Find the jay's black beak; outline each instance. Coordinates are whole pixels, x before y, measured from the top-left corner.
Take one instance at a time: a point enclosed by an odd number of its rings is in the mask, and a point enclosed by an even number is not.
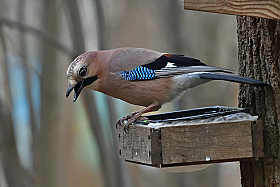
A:
[[[66,97],[68,97],[74,88],[74,90],[75,92],[73,102],[75,102],[78,98],[78,97],[81,92],[83,88],[89,85],[95,81],[97,80],[97,76],[92,76],[94,77],[89,77],[85,79],[83,79],[77,83],[74,87],[68,86],[67,92],[66,93]]]
[[[69,84],[66,94],[66,97],[68,97],[74,88],[75,87],[71,87]]]

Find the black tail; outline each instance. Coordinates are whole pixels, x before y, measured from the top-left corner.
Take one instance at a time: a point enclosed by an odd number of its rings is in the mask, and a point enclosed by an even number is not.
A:
[[[264,83],[264,82],[252,79],[239,76],[235,75],[225,74],[212,73],[204,72],[206,73],[202,72],[204,73],[199,74],[200,78],[203,79],[220,80],[224,80],[232,82],[243,83],[258,85],[263,85],[267,86],[270,84]]]

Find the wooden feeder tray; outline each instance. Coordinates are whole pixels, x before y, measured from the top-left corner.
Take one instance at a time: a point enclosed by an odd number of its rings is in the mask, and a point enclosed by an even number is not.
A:
[[[236,121],[194,124],[186,124],[187,121],[198,119],[205,119],[213,117],[223,116],[236,113],[244,112],[244,109],[227,107],[216,107],[210,107],[173,112],[146,116],[150,120],[144,121],[140,121],[130,126],[128,133],[124,132],[122,127],[118,128],[119,134],[119,151],[120,157],[125,159],[126,161],[141,164],[164,168],[165,167],[170,167],[191,165],[215,163],[235,161],[263,157],[263,138],[262,124],[258,121]],[[146,125],[149,123],[157,123],[159,122],[163,123],[159,125]],[[170,125],[170,123],[175,124],[177,125]]]

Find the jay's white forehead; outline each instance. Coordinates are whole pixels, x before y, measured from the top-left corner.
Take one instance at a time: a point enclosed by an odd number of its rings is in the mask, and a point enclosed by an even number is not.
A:
[[[73,61],[69,66],[67,70],[67,77],[73,77],[75,73],[75,69],[77,68],[79,63],[82,62],[82,61],[84,58],[85,57],[83,53],[82,55],[80,55],[73,60]]]

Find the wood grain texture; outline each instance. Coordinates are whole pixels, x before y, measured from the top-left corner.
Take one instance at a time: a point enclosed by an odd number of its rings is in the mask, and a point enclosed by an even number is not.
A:
[[[161,129],[156,129],[152,128],[150,131],[151,135],[151,157],[152,165],[159,167],[160,164],[162,164],[162,152],[161,135]]]
[[[263,135],[263,130],[262,123],[259,119],[259,121],[255,122],[252,123],[252,137],[253,143],[252,141],[253,151],[253,155],[255,159],[256,160],[260,159],[259,158],[264,156],[264,152]]]
[[[170,167],[186,165],[204,164],[242,160],[255,157],[257,159],[263,156],[263,143],[262,124],[259,122],[253,123],[249,121],[245,121],[241,122],[235,122],[217,123],[190,125],[166,126],[159,126],[155,128],[145,125],[131,125],[128,133],[123,132],[123,128],[119,128],[119,143],[120,157],[124,158],[127,161],[160,167]]]
[[[193,10],[209,12],[226,14],[237,15],[249,16],[256,17],[272,19],[276,19],[280,20],[280,0],[225,0],[184,0],[184,8],[189,10]]]
[[[151,148],[151,128],[143,126],[137,125],[132,125],[131,124],[130,129],[127,134],[124,132],[122,127],[119,128],[119,149],[120,157],[130,161],[146,164],[152,165]]]
[[[171,127],[164,127],[161,129],[162,135],[161,142],[162,140],[162,152],[163,164],[185,163],[190,162],[196,162],[226,160],[244,158],[248,158],[253,157],[252,141],[251,130],[251,122],[242,122],[238,123],[216,123],[196,125],[181,126]]]

